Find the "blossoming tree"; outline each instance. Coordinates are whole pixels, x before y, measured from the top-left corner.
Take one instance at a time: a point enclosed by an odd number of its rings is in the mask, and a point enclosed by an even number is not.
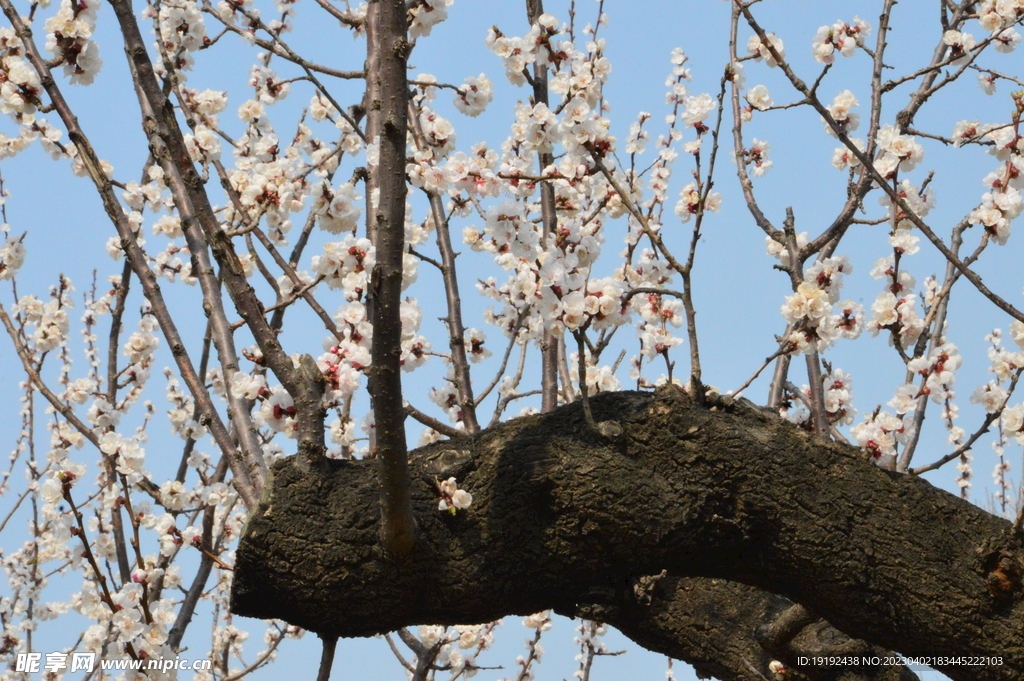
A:
[[[410,69],[410,58],[451,10],[452,0],[377,0],[364,5],[319,0],[303,10],[359,38],[343,59],[364,67],[342,71],[289,39],[299,9],[289,0],[258,8],[252,0],[109,0],[135,99],[140,126],[121,135],[144,151],[134,179],[105,161],[68,86],[90,86],[101,68],[96,0],[0,1],[0,107],[15,132],[0,135],[0,159],[37,145],[93,185],[111,226],[107,250],[120,269],[79,295],[63,274],[45,294],[21,284],[35,257],[32,226],[3,223],[0,279],[11,283],[0,316],[10,340],[4,370],[21,372],[20,433],[0,490],[10,502],[0,530],[28,526],[28,539],[1,555],[9,586],[0,596],[2,679],[24,678],[16,660],[47,647],[33,635],[43,621],[79,614],[86,622],[70,649],[114,660],[173,658],[198,611],[213,610],[212,668],[196,678],[237,679],[269,663],[284,639],[312,630],[324,641],[320,678],[328,678],[338,637],[385,634],[411,679],[473,676],[502,616],[521,615],[536,633],[513,676],[532,679],[552,613],[582,618],[578,677],[587,679],[607,623],[642,645],[722,679],[911,679],[905,654],[958,679],[1019,679],[1024,672],[1024,508],[1009,477],[1011,445],[1024,444],[1024,406],[1014,395],[1024,364],[1024,312],[979,274],[994,250],[1011,247],[1011,224],[1024,207],[1024,92],[1000,97],[993,121],[968,120],[975,93],[1024,82],[1007,69],[1024,17],[1022,0],[940,1],[903,18],[929,45],[906,72],[892,67],[896,0],[872,4],[875,22],[851,16],[801,37],[767,24],[759,0],[714,5],[730,15],[717,90],[691,94],[687,55],[672,51],[664,115],[640,112],[620,140],[609,113],[605,5],[548,7],[526,0],[520,26],[494,26],[482,37],[496,60],[453,85]],[[746,210],[744,239],[764,239],[771,265],[787,281],[774,338],[748,380],[728,391],[708,385],[700,347],[717,343],[698,326],[700,241],[727,199]],[[831,139],[841,207],[818,229],[801,230],[793,209],[776,214],[757,186],[774,167],[771,126],[809,110]],[[972,391],[978,413],[960,418],[954,383],[963,360],[953,335],[954,293],[997,309],[1009,334],[987,334],[990,380]],[[889,355],[898,371],[890,400],[855,414],[851,374],[836,365],[842,347]],[[510,131],[499,145],[457,143],[454,120],[485,116],[499,79],[517,90]],[[844,295],[857,260],[842,251],[866,232],[884,237],[870,276],[880,283],[865,306]],[[225,50],[253,55],[248,80],[229,92],[192,86]],[[992,441],[995,490],[987,511],[967,502],[973,449]],[[270,619],[265,650],[245,658],[238,616]],[[988,174],[964,179],[950,163],[926,172],[930,149],[946,158],[988,158]],[[932,213],[947,178],[973,189],[950,214]],[[956,465],[959,496],[938,490],[919,476]],[[146,441],[165,417],[177,439],[158,458]],[[945,432],[947,450],[926,453],[925,423]],[[931,252],[942,266],[917,284],[918,259]],[[156,404],[153,369],[164,360],[165,403]],[[127,678],[174,678],[176,669],[126,671]],[[471,287],[493,304],[481,313],[462,299]],[[791,58],[793,40],[810,40],[810,58]],[[406,448],[413,422],[425,427],[417,449]],[[760,380],[757,406],[741,394]],[[828,156],[793,161],[816,169]],[[72,338],[77,304],[82,340]],[[501,64],[502,79],[479,72]]]

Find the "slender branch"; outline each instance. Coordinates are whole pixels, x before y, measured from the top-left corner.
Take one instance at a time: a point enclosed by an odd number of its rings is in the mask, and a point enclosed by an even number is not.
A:
[[[414,672],[414,668],[404,657],[396,645],[390,633],[383,635],[388,644],[392,652],[401,665],[409,672]]]
[[[805,352],[805,359],[807,367],[810,390],[809,404],[815,432],[825,434],[829,432],[828,421],[825,409],[824,400],[823,380],[819,358],[817,351],[809,349]]]
[[[623,302],[624,304],[630,301],[635,295],[642,294],[665,295],[669,295],[681,299],[683,298],[685,294],[675,290],[659,288],[645,287],[640,287],[631,290],[623,296]]]
[[[790,352],[790,347],[788,342],[784,342],[782,346],[771,355],[765,359],[758,369],[739,387],[729,394],[736,396],[740,395],[744,390],[752,384],[769,364],[777,358],[786,355]]]
[[[322,652],[319,669],[316,681],[329,681],[334,659],[335,651],[338,638],[336,635],[321,635],[322,647]]]
[[[557,338],[545,327],[540,338],[542,411],[547,412],[551,411],[558,405],[557,388],[558,384],[557,367]],[[546,249],[548,240],[557,227],[554,186],[548,180],[539,183],[542,216],[541,227],[541,242]],[[549,107],[548,65],[538,60],[534,62],[531,83],[533,91],[533,104]],[[536,25],[540,17],[544,13],[543,0],[527,0],[526,5],[528,20],[531,26]],[[538,155],[538,166],[541,174],[555,162],[553,152],[541,150]]]
[[[699,184],[700,200],[697,209],[685,269],[680,272],[683,283],[683,295],[682,300],[685,314],[691,367],[690,380],[690,392],[702,401],[706,392],[701,379],[702,375],[699,346],[696,324],[696,312],[692,298],[692,276],[697,246],[701,236],[701,229],[705,215],[705,206],[714,184],[714,173],[719,147],[719,137],[724,115],[724,96],[729,77],[727,74],[721,79],[715,127],[712,132],[713,143],[706,177],[702,183],[699,177],[699,151],[697,156],[698,162],[696,173]],[[671,380],[671,364],[668,374]]]
[[[174,623],[168,635],[166,643],[174,650],[179,646],[208,580],[214,564],[212,557],[212,552],[201,552],[199,567],[180,607]],[[202,542],[205,547],[212,548],[211,543],[213,526],[216,510],[213,506],[208,505],[204,508]],[[224,460],[223,457],[218,465],[218,473],[223,477]]]
[[[314,71],[342,79],[365,79],[365,71],[340,71],[317,65],[302,58],[283,41],[278,33],[272,32],[263,23],[257,14],[249,10],[239,9],[254,27],[263,29],[273,36],[273,42],[255,38],[256,44],[300,66],[305,73],[306,77],[335,108],[340,116],[346,120],[358,136],[366,143],[366,137],[353,118],[334,98],[314,74]],[[207,2],[204,6],[204,11],[210,14],[223,24],[226,30],[245,36],[247,32],[224,20],[216,9]]]
[[[801,262],[820,251],[819,259],[826,257],[833,252],[851,224],[854,224],[853,216],[858,208],[862,206],[864,198],[872,187],[872,182],[866,174],[861,174],[856,184],[852,184],[847,201],[829,227],[820,236],[809,243],[801,250]],[[872,53],[871,100],[867,138],[867,156],[873,156],[876,145],[876,134],[879,127],[882,105],[882,73],[885,68],[883,58],[886,50],[890,15],[897,0],[886,0],[880,16],[875,49]]]
[[[563,399],[566,404],[572,402],[576,399],[572,384],[568,362],[568,354],[566,348],[564,334],[558,339],[559,354],[558,358],[559,366],[559,374],[562,387]]]
[[[427,681],[430,673],[434,668],[434,664],[441,648],[447,641],[443,638],[429,648],[423,644],[405,628],[398,630],[399,638],[413,651],[417,658],[415,668],[409,681]]]
[[[122,270],[121,278],[116,289],[115,301],[111,311],[111,326],[108,338],[107,361],[107,402],[112,405],[116,405],[117,381],[117,361],[124,309],[129,290],[132,272],[130,263],[126,261]],[[111,510],[110,518],[113,531],[117,563],[120,577],[123,584],[130,583],[131,573],[124,536],[123,521],[119,507]],[[104,453],[103,460],[105,474],[108,486],[115,487],[116,477],[114,456]]]
[[[975,442],[988,431],[991,425],[999,418],[1015,389],[1019,379],[1024,369],[1017,369],[1013,376],[1005,398],[999,408],[987,415],[982,424],[968,439],[965,443],[952,452],[929,464],[906,471],[912,475],[919,475],[939,468],[961,456],[972,449]]]
[[[519,332],[527,315],[526,311],[520,313],[513,328],[511,330],[509,341],[504,352],[501,364],[493,379],[483,391],[476,397],[476,404],[479,405],[499,383],[502,379],[518,337]]]
[[[932,352],[944,342],[944,330],[949,300],[952,286],[960,276],[951,263],[947,262],[944,285],[932,307],[926,315],[924,330],[914,349],[914,357],[924,356],[929,336],[930,336]],[[898,461],[897,470],[901,472],[907,472],[920,439],[928,403],[927,399],[922,397],[916,406],[909,438]],[[958,226],[953,232],[952,238],[953,252],[958,255],[962,240],[963,229]],[[894,346],[899,347],[899,338],[894,336]],[[908,369],[908,383],[910,379],[910,370]],[[981,254],[979,250],[973,257]],[[898,271],[893,276],[898,278]]]
[[[504,394],[500,395],[496,405],[490,422],[488,427],[492,427],[498,423],[504,411],[508,404],[513,398],[513,392],[518,386],[523,376],[525,367],[527,352],[527,346],[524,344],[520,346],[520,353],[516,372],[512,379],[510,384]],[[568,375],[568,371],[566,368],[565,380],[569,380]]]
[[[1003,79],[1013,83],[1024,88],[1024,81],[1020,78],[1010,76],[1000,72],[985,68],[982,68],[972,64],[971,68],[980,72],[988,74],[996,78]]]
[[[325,10],[341,23],[358,30],[365,28],[365,24],[363,20],[338,9],[329,3],[328,0],[316,0],[317,4]]]
[[[447,310],[446,323],[448,331],[452,365],[463,420],[468,433],[477,433],[480,429],[476,413],[476,402],[473,393],[469,363],[465,346],[465,329],[462,318],[462,305],[456,270],[456,257],[451,242],[449,224],[441,198],[437,193],[424,189],[428,197],[435,228],[438,248],[441,256],[441,272],[443,277]],[[414,139],[421,150],[425,150],[426,146],[419,119],[418,112],[410,100],[409,109],[409,118]]]
[[[769,236],[774,236],[777,231],[770,221],[763,213],[753,193],[753,184],[746,170],[745,154],[742,135],[742,106],[740,100],[740,85],[734,77],[732,86],[731,97],[733,116],[733,150],[737,173],[741,188],[748,210],[758,226]],[[741,9],[739,2],[734,2],[731,16],[729,49],[731,64],[740,62],[737,52],[738,20]]]
[[[573,334],[577,342],[578,354],[577,362],[578,372],[578,383],[585,419],[587,423],[595,432],[599,432],[591,410],[588,392],[586,364],[585,331],[585,327],[573,332]]]
[[[605,177],[620,198],[624,206],[637,221],[641,228],[672,268],[681,273],[685,271],[685,266],[678,261],[668,250],[660,234],[652,229],[648,221],[632,200],[628,191],[622,186],[603,162],[601,156],[595,148],[588,142],[586,146],[597,168]]]
[[[404,412],[420,423],[450,438],[464,435],[465,433],[434,418],[428,415],[411,405],[406,404]]]
[[[280,630],[279,625],[275,625],[278,629],[278,634],[270,644],[267,649],[260,654],[253,663],[233,674],[222,676],[223,681],[238,681],[252,672],[266,665],[274,659],[277,648],[281,645],[285,638],[284,632]],[[228,665],[225,664],[225,670]]]

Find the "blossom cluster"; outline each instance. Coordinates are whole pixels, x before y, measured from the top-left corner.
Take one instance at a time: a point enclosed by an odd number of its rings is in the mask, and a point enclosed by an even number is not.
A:
[[[99,56],[99,47],[91,38],[95,28],[96,13],[101,3],[97,0],[62,0],[60,7],[55,15],[47,19],[44,25],[47,37],[46,48],[54,57],[57,62],[63,64],[64,72],[69,78],[71,83],[90,85],[103,64]]]
[[[498,621],[479,625],[458,625],[450,628],[438,625],[421,626],[418,631],[418,639],[427,649],[438,650],[434,661],[435,665],[449,667],[454,673],[470,677],[476,675],[479,669],[475,660],[482,652],[490,648],[494,641],[494,629],[502,623]]]
[[[836,52],[845,57],[851,57],[862,40],[870,34],[871,28],[869,23],[855,16],[852,24],[840,21],[833,24],[819,27],[812,41],[812,52],[816,61],[823,64],[834,64]]]
[[[454,100],[455,107],[462,113],[472,117],[480,116],[493,98],[492,83],[482,72],[478,77],[467,77],[463,85],[459,87]]]
[[[883,178],[889,179],[895,176],[897,170],[905,172],[912,171],[923,159],[924,151],[922,146],[913,136],[900,134],[895,126],[886,124],[880,127],[876,139],[880,153],[875,159],[874,167]]]
[[[455,477],[451,477],[446,480],[437,482],[437,486],[440,497],[438,508],[442,512],[447,511],[454,515],[460,509],[468,509],[472,502],[472,495],[464,489],[460,489]]]
[[[828,425],[837,427],[851,425],[856,411],[853,407],[852,378],[850,374],[838,368],[834,368],[822,376],[822,393],[825,416]],[[811,388],[805,384],[798,394],[791,395],[796,401],[790,400],[782,403],[779,413],[785,420],[810,430],[812,426],[811,414],[807,406],[813,398]]]
[[[1024,178],[1021,173],[1024,168],[1024,135],[1019,134],[1013,127],[980,126],[964,121],[959,126],[967,129],[962,133],[965,137],[969,131],[991,143],[989,151],[1001,164],[984,178],[983,182],[989,190],[983,194],[981,204],[972,211],[968,217],[969,223],[982,225],[987,235],[998,244],[1005,245],[1010,235],[1010,223],[1024,211],[1024,197],[1020,194],[1024,184]]]
[[[782,316],[794,327],[788,339],[794,352],[825,351],[841,338],[856,339],[864,325],[860,306],[850,300],[838,302],[844,274],[852,273],[852,267],[845,256],[837,256],[816,262],[805,270],[804,279],[793,294],[787,297],[781,309]],[[781,254],[781,248],[777,247],[776,251]]]
[[[924,321],[917,312],[918,296],[911,292],[915,285],[915,278],[904,269],[897,269],[895,256],[892,255],[877,261],[871,272],[872,278],[884,280],[885,286],[872,305],[872,318],[866,323],[866,328],[876,335],[882,330],[890,330],[890,344],[898,344],[905,349],[916,343],[924,328]]]
[[[783,41],[774,34],[766,34],[768,41],[766,44],[758,35],[753,35],[748,39],[747,48],[748,54],[753,57],[755,61],[760,61],[764,60],[767,65],[772,68],[778,66],[777,60],[771,53],[773,49],[778,56],[784,58],[785,54]]]
[[[12,28],[0,27],[0,70],[4,75],[3,81],[0,85],[0,112],[11,116],[15,122],[30,126],[36,121],[35,114],[41,103],[42,85],[37,72],[24,57],[24,45]],[[13,155],[18,149],[4,149],[5,155]],[[18,146],[23,148],[23,143]]]

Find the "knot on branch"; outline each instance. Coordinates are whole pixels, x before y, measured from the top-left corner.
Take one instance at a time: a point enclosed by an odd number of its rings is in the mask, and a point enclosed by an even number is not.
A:
[[[1024,571],[1015,555],[1006,549],[996,553],[989,554],[983,561],[984,579],[990,595],[1000,605],[1012,603],[1016,594],[1022,590],[1022,575]]]
[[[411,51],[411,44],[403,36],[395,40],[392,51],[396,57],[404,61],[407,59]]]
[[[659,574],[655,575],[643,576],[635,579],[632,584],[633,590],[633,595],[637,603],[643,606],[650,606],[656,598],[662,597],[659,591],[659,585],[665,578],[668,575],[667,570],[662,570]]]
[[[988,539],[977,549],[979,560],[979,570],[990,596],[994,599],[996,606],[1001,609],[1011,606],[1016,599],[1017,594],[1024,590],[1024,570],[1020,556],[1022,547],[1019,538],[1010,531]]]

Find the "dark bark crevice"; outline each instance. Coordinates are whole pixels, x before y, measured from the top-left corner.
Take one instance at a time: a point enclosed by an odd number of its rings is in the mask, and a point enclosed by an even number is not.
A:
[[[611,624],[639,645],[690,663],[701,678],[762,681],[757,674],[770,679],[769,665],[775,659],[785,664],[787,681],[914,681],[919,677],[902,664],[860,665],[830,665],[800,664],[802,658],[826,657],[893,658],[892,653],[883,648],[850,638],[820,618],[811,615],[807,621],[798,623],[784,640],[776,640],[765,631],[783,620],[796,606],[786,599],[756,588],[730,581],[698,577],[677,577],[663,573],[657,576],[640,578],[613,604],[578,607],[575,613]]]
[[[909,656],[995,656],[1003,663],[978,666],[934,665],[955,680],[1020,679],[1024,673],[1024,613],[1018,581],[1002,578],[1024,562],[1019,541],[1011,536],[1010,524],[921,480],[880,470],[857,449],[822,439],[755,409],[698,406],[676,388],[655,392],[602,394],[591,401],[596,420],[618,422],[624,434],[612,441],[588,430],[578,403],[548,414],[518,419],[467,438],[438,443],[411,453],[412,499],[423,542],[416,561],[397,562],[387,556],[379,536],[378,482],[374,462],[330,462],[325,474],[311,474],[288,459],[274,466],[272,490],[252,515],[238,550],[232,604],[236,614],[285,620],[321,634],[366,636],[420,623],[452,624],[480,622],[552,608],[566,614],[613,601],[641,576],[666,572],[673,577],[702,577],[740,582],[783,597],[823,616],[843,634]],[[673,654],[650,631],[666,630],[651,608],[633,608],[608,621],[653,650]],[[452,476],[475,497],[471,507],[454,515],[438,512],[435,480]]]

